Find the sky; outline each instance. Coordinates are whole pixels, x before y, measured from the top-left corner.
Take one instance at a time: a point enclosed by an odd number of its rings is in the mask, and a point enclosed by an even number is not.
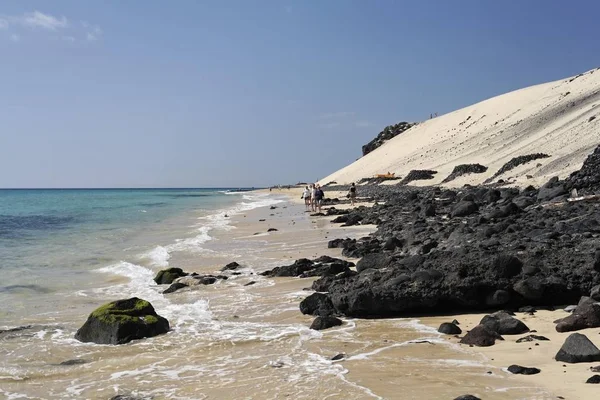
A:
[[[440,115],[512,90],[574,75],[600,66],[597,17],[600,12],[600,2],[544,0],[371,1],[337,0],[199,0],[157,1],[3,0],[0,4],[0,187],[244,187],[316,181],[361,156],[361,148],[386,126],[402,121],[422,121],[435,111]]]

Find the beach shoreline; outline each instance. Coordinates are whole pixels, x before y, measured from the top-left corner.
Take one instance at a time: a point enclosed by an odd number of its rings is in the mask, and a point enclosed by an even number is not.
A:
[[[518,335],[504,335],[504,341],[498,341],[496,345],[488,347],[471,347],[459,344],[459,336],[442,335],[442,338],[470,353],[474,360],[484,360],[490,369],[487,374],[500,376],[515,385],[533,386],[539,389],[539,393],[519,398],[546,399],[564,398],[569,399],[590,399],[595,393],[595,386],[584,383],[593,374],[590,363],[568,364],[554,360],[554,357],[570,333],[558,333],[555,328],[555,320],[569,316],[569,312],[557,307],[554,311],[539,309],[532,313],[516,313],[516,318],[524,322],[535,335],[546,337],[549,341],[528,341],[517,343],[517,340],[531,335],[531,332]],[[461,337],[469,330],[479,324],[483,317],[497,310],[497,308],[486,312],[481,312],[433,315],[429,314],[414,317],[421,324],[435,331],[443,322],[460,321],[460,327],[463,331]],[[512,364],[523,366],[540,368],[542,372],[536,375],[513,375],[506,370]],[[599,328],[582,329],[580,332],[587,335],[596,346],[600,346]],[[295,198],[302,189],[298,189],[298,193],[290,194],[290,202],[301,203]],[[318,219],[332,219],[332,217],[311,217]],[[336,205],[335,208],[344,208],[348,205]],[[342,192],[334,192],[332,196],[339,196]],[[505,398],[516,398],[514,394]],[[356,206],[372,204],[360,203]]]
[[[376,225],[341,226],[330,222],[335,216],[312,216],[306,211],[298,189],[261,191],[260,201],[267,205],[247,210],[238,206],[200,217],[200,221],[211,221],[216,228],[208,232],[212,237],[193,253],[174,252],[165,266],[183,265],[186,271],[204,274],[225,274],[228,278],[212,285],[195,287],[170,294],[161,294],[168,286],[155,284],[152,279],[163,266],[148,268],[131,264],[124,270],[112,268],[101,273],[114,275],[115,287],[102,288],[87,300],[90,312],[99,305],[97,300],[111,301],[117,296],[137,296],[151,301],[158,313],[171,319],[172,330],[167,334],[121,346],[102,346],[78,343],[71,337],[85,318],[83,314],[74,320],[64,321],[62,331],[38,332],[33,347],[46,347],[49,366],[38,360],[33,368],[25,358],[12,366],[22,375],[0,376],[3,394],[18,393],[39,398],[57,398],[66,392],[72,398],[106,399],[118,394],[157,398],[278,398],[317,399],[321,398],[392,399],[450,399],[469,393],[484,399],[554,399],[561,394],[559,378],[546,385],[546,372],[557,368],[544,364],[530,365],[522,349],[527,343],[516,344],[513,336],[487,350],[458,344],[457,339],[437,333],[438,324],[457,318],[464,330],[472,326],[485,314],[478,314],[369,319],[342,317],[344,325],[321,331],[308,329],[315,317],[301,314],[299,303],[312,293],[311,285],[317,278],[265,277],[260,274],[277,266],[288,265],[301,258],[314,259],[324,255],[355,261],[359,259],[343,257],[341,248],[327,248],[328,240],[348,238],[360,239],[375,231]],[[509,362],[542,367],[542,373],[533,377],[514,376],[504,371]],[[570,389],[568,399],[585,398],[594,386]],[[547,333],[551,344],[542,343],[530,353],[536,354],[561,344]],[[584,366],[569,368],[569,382],[585,374]],[[70,359],[81,359],[85,364],[70,369],[58,365]],[[221,268],[233,260],[242,265],[237,271],[222,272]],[[544,335],[551,326],[531,322],[531,328]],[[21,336],[3,342],[11,344]]]

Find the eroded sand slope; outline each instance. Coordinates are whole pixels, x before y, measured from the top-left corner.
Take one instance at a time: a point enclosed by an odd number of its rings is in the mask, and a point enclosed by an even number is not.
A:
[[[580,168],[587,155],[600,143],[600,68],[570,78],[534,86],[508,93],[421,123],[387,142],[379,148],[349,165],[322,179],[322,184],[334,181],[345,184],[380,173],[393,172],[398,176],[406,176],[411,169],[427,169],[439,171],[433,180],[412,182],[418,185],[440,184],[457,165],[479,163],[488,167],[487,173],[465,175],[451,182],[448,186],[461,186],[466,183],[478,184],[493,176],[505,163],[515,157],[535,153],[545,153],[551,157],[529,162],[495,178],[502,179],[521,185],[541,185],[553,176],[563,177]]]

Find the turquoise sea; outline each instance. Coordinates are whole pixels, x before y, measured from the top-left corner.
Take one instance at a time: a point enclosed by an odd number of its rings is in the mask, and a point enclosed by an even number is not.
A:
[[[203,243],[211,239],[210,232],[228,225],[222,210],[249,209],[261,205],[260,197],[249,192],[233,192],[228,188],[216,189],[62,189],[0,190],[0,327],[18,323],[24,308],[31,309],[34,304],[38,313],[43,313],[56,306],[56,295],[98,286],[99,278],[96,269],[124,262],[160,267],[168,265],[168,260],[179,253],[200,251]]]

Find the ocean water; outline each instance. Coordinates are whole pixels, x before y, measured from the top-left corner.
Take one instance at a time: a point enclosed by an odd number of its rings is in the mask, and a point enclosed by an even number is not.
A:
[[[35,308],[39,314],[52,311],[60,295],[68,295],[75,290],[82,290],[102,286],[96,270],[100,268],[114,268],[124,263],[152,267],[166,267],[170,258],[185,253],[202,252],[202,244],[212,239],[211,232],[228,228],[227,211],[231,214],[276,202],[248,192],[232,192],[226,189],[178,189],[0,190],[0,325],[18,322],[23,318],[23,308]]]

